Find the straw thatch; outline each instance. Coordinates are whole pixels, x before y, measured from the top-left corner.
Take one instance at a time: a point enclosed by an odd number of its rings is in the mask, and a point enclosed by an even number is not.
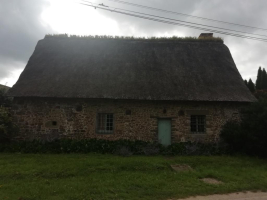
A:
[[[146,40],[130,39],[80,38],[56,37],[48,37],[39,41],[25,69],[22,73],[18,81],[9,92],[9,96],[22,97],[42,97],[87,98],[127,99],[146,100],[174,100],[197,101],[225,101],[248,102],[254,101],[255,99],[243,82],[230,53],[227,47],[221,42],[214,42],[210,40],[205,41],[201,40],[186,41],[178,40]]]

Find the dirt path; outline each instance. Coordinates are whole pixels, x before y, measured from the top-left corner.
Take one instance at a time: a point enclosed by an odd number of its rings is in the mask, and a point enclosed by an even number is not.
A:
[[[243,193],[235,193],[220,195],[201,196],[191,197],[182,200],[267,200],[267,192],[255,192],[257,193],[249,192],[245,192]]]

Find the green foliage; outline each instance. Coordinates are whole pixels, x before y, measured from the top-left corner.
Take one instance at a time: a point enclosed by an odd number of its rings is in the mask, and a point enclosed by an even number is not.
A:
[[[256,89],[259,90],[267,90],[267,74],[264,68],[262,70],[261,67],[259,67],[257,76],[256,85]]]
[[[0,148],[0,152],[10,152],[33,153],[94,153],[111,154],[115,154],[124,156],[135,155],[201,155],[216,155],[226,153],[224,148],[217,144],[211,144],[193,143],[189,142],[185,143],[176,143],[166,147],[159,144],[141,141],[119,140],[114,141],[93,139],[83,140],[61,139],[63,140],[58,140],[46,142],[40,141],[21,141],[13,142],[10,144],[2,145]]]
[[[9,112],[7,108],[1,107],[0,108],[0,143],[5,143],[10,142],[12,138],[17,132],[17,127],[13,125],[12,119]]]
[[[10,142],[12,138],[16,133],[17,131],[17,127],[13,125],[12,119],[9,112],[9,108],[11,105],[11,99],[6,97],[4,94],[6,93],[6,90],[4,89],[0,89],[0,143],[3,143]]]
[[[249,89],[253,94],[255,91],[255,85],[250,78],[249,81],[245,80],[244,81],[245,84]]]
[[[248,145],[247,143],[248,141],[247,137],[244,137],[245,134],[244,133],[241,128],[240,124],[236,121],[228,121],[223,127],[220,135],[224,142],[229,145],[230,151],[235,152],[245,152],[246,149]]]
[[[248,86],[248,82],[245,78],[244,82],[246,86]]]
[[[265,191],[267,187],[267,161],[263,159],[252,158],[239,156],[232,157],[226,156],[143,156],[120,157],[114,155],[92,154],[59,154],[55,155],[47,154],[6,154],[0,153],[0,175],[1,179],[0,190],[0,200],[7,200],[108,200],[155,200],[182,199],[190,196],[227,193],[242,191],[256,191],[261,190]],[[176,172],[169,166],[180,164],[189,165],[194,170],[185,172]],[[199,179],[212,177],[223,182],[223,184],[217,185],[212,185],[204,183]]]
[[[262,71],[261,67],[259,67],[257,76],[256,85],[256,89],[258,90],[262,89]]]
[[[267,100],[262,98],[259,102],[255,102],[250,106],[244,108],[241,113],[241,122],[228,122],[223,128],[221,134],[222,139],[229,145],[229,147],[235,151],[242,153],[245,153],[249,155],[255,155],[263,157],[267,157],[267,147],[266,149],[267,143]]]
[[[248,85],[249,90],[253,93],[255,92],[255,86],[251,79],[249,79],[248,83],[247,87]]]
[[[250,142],[251,146],[250,144],[248,150],[255,154],[265,156],[267,156],[267,147],[266,149],[267,143],[267,99],[263,99],[258,102],[254,103],[249,107],[243,110],[242,121],[241,126],[243,131],[247,134],[247,138]]]
[[[262,76],[262,89],[266,90],[267,88],[267,74],[264,68],[263,67]]]
[[[262,90],[256,90],[256,92],[254,94],[257,99],[266,99],[267,101],[267,91],[265,90],[266,91]]]
[[[0,107],[9,107],[11,104],[11,99],[5,96],[5,94],[7,90],[3,88],[1,89],[0,90]]]

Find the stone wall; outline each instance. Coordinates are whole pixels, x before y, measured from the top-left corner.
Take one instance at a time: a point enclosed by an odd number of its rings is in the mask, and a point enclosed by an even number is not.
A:
[[[17,139],[22,140],[31,140],[35,139],[42,140],[53,140],[59,138],[66,138],[85,139],[94,138],[112,140],[122,139],[152,141],[157,141],[158,136],[157,129],[158,118],[167,118],[171,119],[172,125],[172,142],[197,141],[203,141],[210,142],[218,140],[221,127],[228,119],[239,118],[239,108],[243,105],[237,103],[215,102],[179,102],[157,101],[106,100],[65,99],[31,98],[14,98],[13,115],[14,119],[20,128],[20,132]],[[112,134],[100,134],[96,132],[97,122],[97,113],[114,113],[114,130]],[[199,114],[206,115],[206,134],[192,134],[190,131],[190,116]]]

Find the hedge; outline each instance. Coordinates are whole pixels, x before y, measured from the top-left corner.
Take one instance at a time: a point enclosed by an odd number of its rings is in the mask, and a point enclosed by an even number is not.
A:
[[[0,152],[4,152],[13,153],[17,152],[22,153],[50,153],[54,154],[71,153],[91,153],[114,154],[126,156],[133,155],[216,155],[229,153],[225,147],[219,144],[215,143],[204,144],[202,143],[193,143],[189,142],[183,143],[176,143],[169,146],[163,146],[160,144],[141,141],[119,140],[113,141],[93,139],[83,140],[61,139],[63,140],[58,140],[46,142],[34,140],[35,141],[27,141],[13,142],[5,144],[0,144]]]

